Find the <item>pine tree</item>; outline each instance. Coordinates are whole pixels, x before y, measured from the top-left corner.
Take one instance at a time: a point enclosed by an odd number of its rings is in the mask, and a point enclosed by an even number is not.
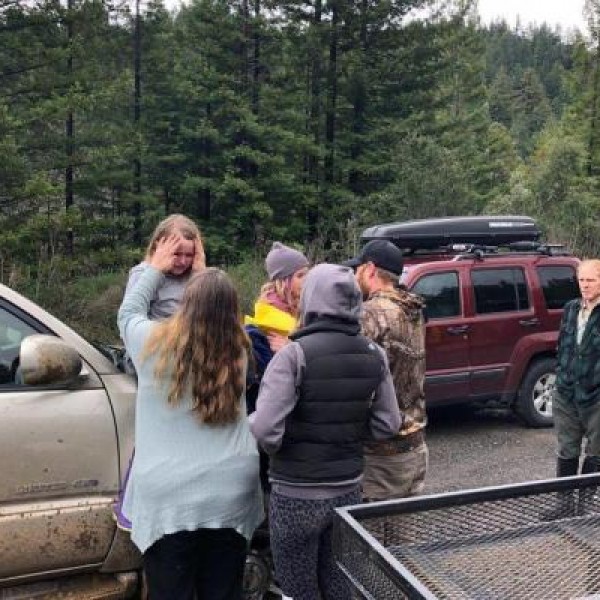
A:
[[[516,110],[512,125],[513,133],[518,140],[518,146],[522,156],[526,156],[530,153],[535,142],[535,135],[542,131],[545,125],[553,119],[553,113],[549,102],[537,73],[533,69],[529,68],[524,71],[516,90],[515,106]]]
[[[489,113],[491,119],[509,129],[511,128],[516,109],[516,100],[512,82],[504,66],[502,66],[496,75],[490,86],[488,91],[489,101]]]

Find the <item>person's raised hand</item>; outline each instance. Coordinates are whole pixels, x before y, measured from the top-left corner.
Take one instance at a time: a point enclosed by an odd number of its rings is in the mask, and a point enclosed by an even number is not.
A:
[[[182,238],[179,234],[175,233],[159,240],[156,245],[154,252],[149,262],[150,265],[164,273],[169,272],[173,267],[175,259],[175,254],[182,239]]]
[[[206,268],[205,252],[201,240],[197,239],[194,242],[194,259],[192,265],[192,269],[194,272],[198,272]]]

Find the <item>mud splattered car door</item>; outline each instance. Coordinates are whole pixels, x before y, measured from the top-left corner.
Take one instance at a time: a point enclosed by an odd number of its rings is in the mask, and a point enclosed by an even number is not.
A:
[[[110,505],[118,485],[117,443],[113,415],[106,393],[92,366],[84,361],[80,374],[67,384],[24,385],[19,379],[18,358],[22,339],[36,333],[47,333],[42,326],[12,305],[0,302],[0,583],[43,574],[55,573],[99,564],[105,558],[114,534]]]

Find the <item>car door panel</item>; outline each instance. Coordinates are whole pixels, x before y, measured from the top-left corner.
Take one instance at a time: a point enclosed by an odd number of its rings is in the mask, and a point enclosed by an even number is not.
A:
[[[426,358],[427,370],[425,385],[426,401],[431,405],[467,397],[469,388],[468,351],[468,326],[464,326],[464,303],[462,299],[462,282],[459,269],[449,271],[429,272],[420,277],[415,272],[411,287],[412,291],[424,297],[427,304],[426,344],[427,352]]]
[[[101,380],[85,360],[78,378],[69,384],[42,386],[25,386],[19,375],[19,353],[22,340],[33,334],[50,332],[25,313],[3,301],[0,306],[0,553],[0,580],[31,577],[44,572],[75,568],[102,562],[108,551],[115,531],[111,513],[111,504],[119,483],[116,431],[112,408]]]
[[[510,370],[514,349],[523,337],[534,332],[540,326],[535,314],[526,274],[523,268],[498,266],[473,268],[470,272],[474,314],[470,320],[471,330],[469,341],[469,357],[471,370],[470,387],[470,395],[474,398],[499,397],[505,389]]]
[[[0,551],[2,558],[0,565],[0,581],[28,578],[46,573],[101,564],[108,551],[114,535],[114,527],[111,515],[107,508],[110,504],[111,497],[88,496],[70,500],[60,499],[54,502],[50,500],[32,503],[21,502],[17,505],[0,507],[1,536]]]
[[[111,513],[111,502],[118,487],[118,466],[114,422],[104,388],[36,391],[28,388],[20,391],[0,392],[0,471],[3,476],[0,482],[0,554],[0,578],[31,574],[32,564],[40,571],[68,568],[101,562],[108,551],[114,532]]]

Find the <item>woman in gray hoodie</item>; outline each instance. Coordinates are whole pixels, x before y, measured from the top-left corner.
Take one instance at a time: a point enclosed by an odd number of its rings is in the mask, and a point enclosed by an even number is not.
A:
[[[385,439],[397,434],[402,422],[386,357],[380,347],[360,334],[361,293],[350,268],[331,264],[320,264],[307,274],[300,301],[300,328],[290,337],[292,341],[277,353],[267,367],[258,396],[256,412],[251,416],[251,429],[260,444],[271,457],[269,477],[272,485],[269,512],[270,535],[276,574],[284,594],[296,600],[343,600],[350,597],[348,587],[334,560],[331,543],[334,508],[361,502],[360,488],[363,468],[363,442],[367,439]]]

